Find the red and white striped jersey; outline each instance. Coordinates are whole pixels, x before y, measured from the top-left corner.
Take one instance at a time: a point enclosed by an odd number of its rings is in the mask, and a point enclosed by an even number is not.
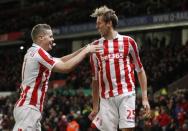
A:
[[[25,56],[24,57],[24,61],[22,67],[22,80],[21,87],[20,87],[22,91],[20,97],[15,106],[19,107],[25,105],[34,107],[41,111],[43,110],[43,104],[45,97],[46,92],[48,88],[48,82],[51,72],[52,69],[57,62],[57,60],[56,59],[51,57],[46,51],[36,44],[33,44],[32,47],[29,48]]]
[[[134,72],[134,68],[138,73],[142,68],[142,64],[140,60],[137,44],[136,43],[131,37],[118,34],[117,34],[116,38],[112,40],[106,40],[102,38],[92,43],[94,44],[103,46],[103,50],[99,53],[95,53],[91,54],[90,59],[91,66],[92,68],[92,76],[94,80],[98,80],[99,84],[100,97],[107,98],[111,97],[125,93],[125,94],[129,94],[135,92],[135,85]]]

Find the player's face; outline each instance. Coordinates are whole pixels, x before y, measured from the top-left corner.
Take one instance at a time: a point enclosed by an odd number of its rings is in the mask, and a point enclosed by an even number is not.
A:
[[[96,23],[96,27],[98,31],[101,35],[103,37],[107,36],[109,32],[110,29],[109,24],[110,23],[106,23],[103,19],[103,16],[98,16],[97,19]]]
[[[45,35],[41,36],[41,45],[43,49],[47,51],[51,50],[53,46],[53,42],[54,40],[52,30],[46,30],[46,31]]]

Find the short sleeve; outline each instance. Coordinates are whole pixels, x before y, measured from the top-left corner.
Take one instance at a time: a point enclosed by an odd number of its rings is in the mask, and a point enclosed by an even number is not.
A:
[[[37,54],[38,54],[37,58],[39,63],[40,63],[50,70],[52,70],[52,69],[54,66],[58,61],[58,60],[50,56],[47,52],[40,48],[41,49],[39,49]]]
[[[137,43],[131,38],[129,38],[129,43],[130,47],[129,45],[130,49],[129,50],[131,55],[133,59],[133,61],[135,65],[135,70],[138,72],[140,72],[143,66],[142,65],[139,55],[138,46],[137,48]]]

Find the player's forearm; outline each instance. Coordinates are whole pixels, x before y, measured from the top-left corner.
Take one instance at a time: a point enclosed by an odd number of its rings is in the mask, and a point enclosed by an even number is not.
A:
[[[138,72],[138,79],[141,87],[142,93],[142,99],[147,99],[147,78],[145,73],[145,69],[144,71],[143,67],[141,72]]]
[[[55,65],[52,70],[56,72],[68,73],[69,72],[73,70],[85,57],[88,53],[95,53],[101,50],[103,48],[100,46],[96,45],[92,45],[88,44],[82,51],[75,56],[68,60],[69,61],[64,62],[60,61],[57,63]]]
[[[99,108],[99,89],[97,81],[94,81],[93,79],[92,84],[92,94],[93,106],[93,110],[97,112]]]
[[[63,63],[61,62],[59,62],[54,66],[53,71],[57,72],[68,73],[74,69],[85,57],[89,52],[89,51],[88,49],[84,49],[74,57]]]
[[[71,54],[61,57],[61,59],[64,63],[65,62],[72,58],[81,52],[85,47],[82,48],[76,51]]]
[[[84,59],[87,54],[88,53],[90,53],[86,50],[83,50],[74,57],[65,62],[64,65],[67,69],[65,69],[69,72],[73,69]]]

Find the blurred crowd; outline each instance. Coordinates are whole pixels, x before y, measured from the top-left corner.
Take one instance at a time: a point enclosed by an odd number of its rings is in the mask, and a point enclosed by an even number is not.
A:
[[[16,48],[14,46],[10,48],[9,49],[9,45],[8,47],[1,47],[0,52],[0,58],[2,61],[0,63],[0,91],[15,91],[17,87],[19,87],[21,80],[20,82],[21,76],[21,69],[23,58],[23,56],[25,52],[23,52],[18,48],[20,47]]]
[[[153,87],[154,92],[158,90],[163,87],[167,87],[167,85],[178,79],[182,77],[188,73],[188,67],[187,69],[188,61],[188,42],[184,45],[177,44],[173,46],[169,45],[165,46],[163,44],[159,45],[154,42],[156,40],[147,40],[150,42],[144,44],[141,48],[140,52],[140,56],[146,72],[148,80],[148,85]],[[0,91],[15,91],[19,88],[21,80],[21,68],[24,54],[26,50],[22,50],[18,47],[14,47],[10,48],[9,47],[5,47],[0,50],[0,58],[4,61],[0,63],[0,80],[1,78],[0,85]],[[89,60],[88,56],[75,70],[68,74],[60,75],[62,74],[52,73],[51,80],[63,79],[65,82],[64,88],[81,89],[86,89],[90,88],[91,78],[91,69]],[[63,51],[54,49],[55,54],[62,54]],[[157,42],[162,44],[162,41]]]
[[[137,126],[136,130],[141,131],[188,131],[188,116],[187,112],[188,108],[188,89],[178,89],[173,92],[168,92],[167,85],[176,80],[182,77],[188,73],[187,67],[188,63],[188,42],[184,45],[168,45],[164,46],[163,40],[155,43],[155,40],[148,39],[148,43],[143,44],[140,51],[140,55],[147,74],[149,89],[148,87],[149,96],[152,112],[150,117],[143,116],[144,110],[141,104],[141,97],[140,93],[137,93],[137,102],[136,111],[137,115],[136,120]],[[88,118],[88,115],[91,111],[92,101],[92,97],[85,95],[82,91],[82,89],[89,89],[91,80],[91,72],[89,64],[89,58],[86,58],[74,71],[67,75],[63,76],[66,84],[62,87],[55,89],[50,88],[45,105],[42,122],[42,131],[68,131],[69,126],[73,124],[82,131],[88,131],[97,130],[90,127],[91,122]],[[14,104],[18,97],[18,92],[20,80],[21,65],[25,51],[14,47],[12,49],[4,47],[0,52],[0,57],[2,58],[0,74],[1,79],[0,84],[2,91],[18,91],[9,97],[0,97],[0,130],[7,131],[11,130],[14,123],[12,112]],[[76,93],[62,93],[68,89],[72,89],[76,91]],[[165,92],[158,93],[160,88],[165,88]],[[52,73],[52,79],[56,79],[56,75]],[[54,51],[58,54],[61,52]],[[62,77],[59,75],[58,79]]]
[[[144,110],[141,103],[141,96],[137,93],[136,117],[136,130],[139,131],[188,131],[188,112],[187,114],[188,106],[188,89],[182,89],[180,90],[176,90],[171,94],[167,92],[165,93],[161,93],[158,95],[149,94],[149,99],[151,107],[151,116],[149,117],[144,116]],[[80,131],[97,131],[97,129],[90,128],[91,122],[88,118],[88,115],[91,111],[91,100],[92,100],[91,96],[85,96],[82,91],[78,92],[74,95],[63,95],[55,91],[57,90],[49,90],[47,97],[48,101],[46,102],[43,114],[43,118],[41,122],[42,127],[42,131],[69,131],[68,129],[74,125],[75,125],[76,129],[80,129]],[[14,123],[13,116],[12,112],[15,101],[17,97],[17,93],[7,97],[0,97],[0,131],[10,131],[12,128]]]
[[[136,120],[136,130],[141,131],[188,131],[188,116],[187,112],[188,108],[188,89],[175,90],[174,92],[168,92],[167,87],[165,93],[156,94],[160,89],[165,87],[169,84],[187,74],[188,74],[188,41],[184,46],[179,44],[174,44],[164,45],[165,39],[160,40],[156,38],[152,39],[149,38],[144,41],[140,51],[140,55],[147,74],[149,89],[149,99],[152,111],[151,117],[144,116],[144,110],[141,105],[141,98],[139,93],[137,93],[137,104],[136,111],[137,115]],[[90,3],[86,0],[51,0],[47,1],[43,0],[21,0],[21,3],[14,4],[0,8],[0,19],[2,19],[0,26],[0,34],[15,31],[24,31],[30,29],[35,24],[44,22],[49,24],[53,27],[58,26],[84,23],[93,21],[88,17],[94,8],[105,4],[115,10],[120,18],[124,18],[136,16],[157,14],[188,10],[188,4],[187,0],[173,0],[169,1],[165,0],[146,0],[142,1],[136,0],[110,0],[90,0]],[[81,90],[90,88],[91,78],[91,71],[89,63],[89,58],[87,57],[73,72],[63,75],[58,75],[53,73],[50,80],[63,79],[65,82],[64,86],[57,89],[50,89],[47,95],[47,99],[43,113],[42,126],[42,131],[67,131],[69,127],[73,124],[82,131],[88,131],[97,130],[90,127],[91,122],[88,118],[88,115],[91,111],[92,97],[84,94]],[[18,97],[18,92],[21,80],[21,68],[25,49],[21,50],[18,46],[5,46],[0,49],[0,59],[2,60],[0,63],[0,91],[17,91],[16,93],[6,97],[0,97],[0,131],[8,131],[12,129],[14,122],[12,113],[14,104]],[[61,90],[66,90],[71,89],[76,90],[76,94],[63,94]],[[55,50],[55,54],[61,56],[62,50]]]
[[[1,5],[0,12],[0,19],[2,19],[0,26],[0,34],[15,31],[25,31],[32,28],[35,24],[42,23],[47,23],[54,27],[76,24],[91,22],[93,20],[89,16],[94,9],[102,5],[106,5],[114,9],[117,13],[120,18],[124,18],[145,15],[150,15],[164,13],[169,13],[179,11],[188,11],[188,4],[187,0],[173,0],[169,1],[165,0],[146,0],[142,1],[138,0],[99,0],[90,0],[89,2],[86,0],[49,0],[47,1],[43,0],[37,1],[39,0],[20,0],[16,3],[11,1]]]
[[[179,44],[174,44],[170,43],[169,45],[165,45],[164,42],[165,42],[165,38],[160,40],[158,38],[154,38],[152,39],[148,38],[147,40],[141,48],[140,54],[142,62],[146,71],[147,76],[148,80],[148,85],[152,85],[154,92],[158,90],[163,87],[165,87],[169,84],[187,74],[188,74],[188,67],[187,69],[188,61],[188,42],[187,40],[186,45],[183,46]]]
[[[162,92],[158,95],[154,95],[150,94],[149,98],[151,109],[151,116],[149,117],[144,116],[144,110],[142,106],[141,96],[137,96],[137,105],[136,103],[137,108],[136,112],[137,114],[136,118],[137,128],[135,128],[139,131],[187,131],[188,129],[188,111],[187,113],[188,107],[188,90],[187,88],[185,89],[180,89],[176,90],[172,93],[162,93]]]
[[[41,122],[42,127],[42,131],[69,131],[68,129],[71,125],[72,123],[76,124],[80,131],[87,131],[91,130],[90,124],[92,123],[88,120],[88,115],[91,111],[91,96],[87,96],[82,93],[84,92],[78,92],[74,95],[64,95],[59,93],[58,94],[56,90],[50,90],[47,95],[47,99],[48,99],[45,104],[45,108],[43,112],[43,118]],[[14,122],[13,115],[13,107],[15,102],[19,95],[15,93],[10,96],[6,97],[0,97],[0,131],[10,131],[13,127]]]

